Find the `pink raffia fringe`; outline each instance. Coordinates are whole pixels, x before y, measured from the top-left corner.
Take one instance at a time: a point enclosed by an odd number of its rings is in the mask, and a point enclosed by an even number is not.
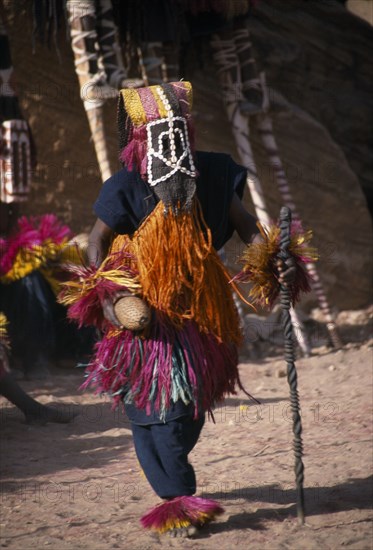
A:
[[[110,298],[112,299],[118,291],[133,291],[136,287],[136,282],[137,272],[123,263],[119,263],[115,255],[106,260],[102,267],[98,269],[94,266],[78,265],[71,265],[67,266],[70,276],[69,280],[65,281],[63,285],[63,289],[60,293],[58,298],[60,302],[68,307],[68,315],[69,319],[75,320],[80,327],[84,325],[88,326],[92,325],[102,330],[109,329],[111,325],[105,319],[103,313],[102,304],[105,299]],[[123,256],[129,256],[123,252]]]
[[[72,232],[68,226],[61,224],[54,214],[46,214],[40,217],[28,217],[23,216],[18,220],[18,224],[15,232],[6,239],[0,239],[0,275],[6,274],[12,267],[18,253],[23,250],[33,251],[36,246],[60,245],[67,241],[72,236]]]
[[[181,496],[158,505],[145,514],[141,519],[141,523],[144,528],[158,531],[160,533],[164,533],[170,530],[191,526],[192,525],[198,527],[214,519],[225,511],[216,501],[199,497],[191,496]]]
[[[197,326],[192,321],[185,324],[182,330],[164,324],[155,316],[146,339],[127,330],[118,331],[111,336],[107,335],[97,344],[93,360],[86,370],[87,378],[81,388],[82,390],[93,384],[97,393],[109,393],[113,399],[113,406],[118,406],[123,397],[122,391],[125,387],[125,403],[133,403],[140,409],[148,410],[153,398],[155,407],[163,418],[172,400],[182,399],[186,404],[193,401],[196,418],[201,410],[210,410],[228,394],[235,394],[235,384],[241,386],[239,377],[237,351],[236,347],[220,343],[213,335],[200,333]]]

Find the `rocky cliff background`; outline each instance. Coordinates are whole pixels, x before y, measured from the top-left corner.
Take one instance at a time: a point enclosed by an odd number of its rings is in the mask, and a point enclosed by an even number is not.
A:
[[[305,227],[314,230],[314,243],[320,250],[318,269],[332,307],[337,310],[361,308],[372,302],[372,236],[371,213],[373,185],[372,168],[372,133],[373,69],[371,58],[373,47],[373,31],[370,23],[354,14],[338,1],[290,0],[282,2],[260,0],[249,23],[259,68],[265,72],[273,103],[272,114],[276,138],[296,205]],[[22,209],[27,215],[53,211],[78,233],[89,230],[94,220],[92,205],[102,184],[86,117],[80,97],[71,48],[62,27],[59,38],[59,57],[53,45],[50,49],[32,42],[32,18],[29,2],[20,0],[4,4],[22,109],[32,128],[38,152],[38,164],[33,175],[32,199]],[[224,151],[239,159],[219,91],[219,82],[208,50],[204,50],[200,63],[195,63],[189,77],[194,85],[197,144],[201,149]],[[262,148],[253,122],[251,126],[252,141],[259,173],[271,216],[277,218],[282,203],[266,155]],[[116,131],[116,100],[108,100],[105,106],[105,121],[113,171],[118,169]],[[231,264],[237,259],[240,247],[235,238],[227,249]],[[311,295],[304,303],[305,309],[317,303]],[[244,199],[248,208],[253,210],[248,189]]]

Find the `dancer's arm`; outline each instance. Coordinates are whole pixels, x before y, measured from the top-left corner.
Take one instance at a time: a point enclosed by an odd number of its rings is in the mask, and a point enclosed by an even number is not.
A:
[[[242,241],[247,245],[260,241],[262,239],[257,224],[257,219],[246,210],[237,194],[234,193],[229,212],[229,217],[230,221],[234,227]]]
[[[87,253],[89,264],[98,268],[106,257],[108,253],[110,245],[114,236],[114,231],[101,220],[98,218],[90,233],[88,240],[88,246]],[[118,320],[114,312],[114,303],[120,296],[125,295],[125,293],[117,292],[114,299],[106,298],[102,300],[102,306],[104,315],[107,320],[114,325],[121,328],[121,324]]]
[[[105,258],[107,254],[114,235],[113,230],[102,221],[98,218],[90,233],[88,239],[88,246],[87,253],[89,264],[94,266],[99,267]]]

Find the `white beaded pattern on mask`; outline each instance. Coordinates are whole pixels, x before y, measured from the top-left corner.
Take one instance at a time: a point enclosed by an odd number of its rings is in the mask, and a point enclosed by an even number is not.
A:
[[[167,118],[159,119],[148,123],[147,126],[148,152],[147,150],[148,164],[148,182],[152,187],[159,183],[168,179],[178,171],[186,174],[192,177],[196,177],[196,171],[190,146],[186,118],[179,116],[175,117],[168,100],[162,88],[159,86],[156,90],[167,112]],[[158,138],[158,144],[159,148],[157,152],[152,146],[152,128],[157,125],[167,121],[169,129],[167,133],[170,141],[171,158],[169,159],[163,156],[163,146],[162,139],[166,132],[163,132]],[[173,169],[168,173],[154,180],[152,172],[152,157],[157,158]],[[183,153],[178,159],[176,155],[175,133],[178,132],[183,148]],[[190,169],[181,166],[182,161],[188,156]],[[179,128],[174,129],[174,122],[181,121],[183,125],[184,132]]]

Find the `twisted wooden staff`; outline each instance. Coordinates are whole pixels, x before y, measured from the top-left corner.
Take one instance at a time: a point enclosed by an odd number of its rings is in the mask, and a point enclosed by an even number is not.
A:
[[[297,497],[297,510],[298,520],[300,524],[304,524],[304,494],[303,490],[304,472],[304,466],[302,460],[303,447],[301,433],[302,435],[302,428],[300,412],[299,397],[297,387],[297,373],[295,363],[293,340],[293,329],[290,314],[291,301],[289,288],[282,284],[280,292],[280,300],[282,311],[282,318],[284,333],[285,360],[287,364],[287,377],[290,388],[290,398],[293,421],[293,447],[295,458],[295,466]],[[280,210],[280,247],[279,258],[289,266],[293,260],[289,253],[288,249],[290,242],[291,210],[285,206]]]

